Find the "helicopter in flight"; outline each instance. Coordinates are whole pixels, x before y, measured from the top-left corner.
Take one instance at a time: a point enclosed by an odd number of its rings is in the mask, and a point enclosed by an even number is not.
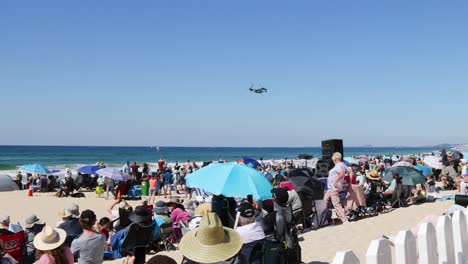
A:
[[[254,86],[253,83],[249,89],[250,91],[258,94],[262,94],[267,92],[267,88],[262,87],[257,89],[254,89]]]

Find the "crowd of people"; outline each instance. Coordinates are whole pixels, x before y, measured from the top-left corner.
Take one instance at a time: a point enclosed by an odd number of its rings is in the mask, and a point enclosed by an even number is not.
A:
[[[26,225],[23,231],[11,224],[9,215],[0,215],[0,235],[11,235],[24,231],[25,242],[21,257],[23,263],[74,263],[100,263],[107,259],[117,259],[135,255],[126,261],[141,263],[138,255],[168,249],[178,244],[183,257],[183,263],[301,263],[301,251],[297,234],[313,223],[305,221],[309,216],[305,209],[310,202],[288,184],[288,177],[293,167],[293,162],[286,159],[278,162],[264,162],[260,160],[257,169],[272,183],[271,198],[255,202],[251,196],[238,198],[214,195],[203,201],[192,199],[190,190],[185,185],[185,177],[200,167],[193,161],[171,166],[161,159],[155,172],[151,172],[147,164],[143,164],[141,169],[137,162],[125,164],[122,170],[133,177],[124,183],[114,182],[108,179],[96,180],[97,186],[101,186],[117,198],[108,209],[108,217],[97,219],[95,212],[87,209],[81,212],[77,204],[70,204],[62,212],[56,224],[44,224],[36,214],[23,219]],[[347,207],[347,200],[355,200],[360,188],[368,208],[405,206],[409,203],[427,200],[427,193],[436,192],[435,182],[440,181],[445,188],[456,188],[460,191],[466,190],[468,180],[466,163],[459,153],[455,155],[442,149],[440,158],[443,165],[441,170],[432,169],[427,175],[427,183],[414,186],[403,186],[399,171],[392,168],[394,161],[377,156],[359,164],[345,164],[340,153],[333,153],[332,158],[333,166],[325,182],[326,190],[323,194],[323,200],[329,208],[334,208],[338,218],[334,223],[347,223],[355,215],[348,212],[363,209],[355,206]],[[143,179],[149,179],[149,198],[144,197],[139,205],[134,207],[120,198],[123,193],[122,186],[140,184]],[[133,237],[145,238],[143,252],[137,253],[128,248]],[[17,259],[4,251],[0,242],[1,263],[17,263]],[[407,166],[424,165],[421,159],[409,158]],[[384,173],[391,169],[392,180],[387,182],[382,181]],[[58,186],[65,196],[68,186]],[[169,199],[168,203],[160,200],[163,196]],[[166,257],[167,264],[176,262]],[[161,263],[151,259],[146,263]]]

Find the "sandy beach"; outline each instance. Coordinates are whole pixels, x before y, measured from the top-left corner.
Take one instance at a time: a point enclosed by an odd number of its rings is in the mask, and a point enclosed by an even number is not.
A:
[[[398,231],[412,228],[422,219],[431,214],[441,215],[454,201],[445,201],[443,202],[427,203],[394,210],[394,211],[374,217],[364,219],[344,225],[327,227],[300,235],[303,259],[304,263],[327,263],[332,261],[337,251],[352,249],[360,259],[364,261],[366,251],[371,240],[377,239],[384,235],[395,235]],[[76,203],[80,206],[80,210],[89,209],[94,210],[98,218],[111,215],[106,211],[114,201],[96,197],[94,193],[86,193],[87,198],[58,198],[49,193],[34,193],[33,197],[27,197],[27,191],[15,191],[11,192],[0,192],[1,203],[0,212],[9,214],[13,223],[20,222],[23,227],[26,214],[35,213],[48,224],[53,225],[59,220],[58,212],[72,202]],[[158,253],[172,256],[179,264],[182,258],[180,251],[171,251]],[[140,201],[128,201],[134,206],[140,203]],[[117,259],[116,263],[121,262]]]

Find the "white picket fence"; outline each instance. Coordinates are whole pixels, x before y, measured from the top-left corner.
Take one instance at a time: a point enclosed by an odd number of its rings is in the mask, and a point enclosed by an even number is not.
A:
[[[365,263],[370,264],[389,264],[393,263],[402,264],[414,264],[418,263],[423,264],[461,264],[468,263],[468,209],[465,211],[456,211],[452,217],[448,216],[440,216],[435,227],[430,223],[421,224],[416,239],[410,230],[404,230],[399,232],[393,241],[395,246],[390,246],[388,240],[373,240],[369,246],[366,255]],[[333,264],[357,264],[361,262],[355,254],[351,251],[341,251],[336,253]],[[394,250],[395,261],[392,262],[392,250]]]

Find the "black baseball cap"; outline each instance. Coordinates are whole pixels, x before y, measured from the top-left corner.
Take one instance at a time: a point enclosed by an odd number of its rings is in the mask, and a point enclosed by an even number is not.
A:
[[[239,212],[242,217],[253,217],[254,215],[254,210],[253,206],[249,203],[245,202],[246,203],[241,204],[239,208],[238,209]]]
[[[95,221],[96,221],[96,217],[95,213],[91,210],[84,210],[81,214],[80,219],[82,222],[91,223]]]

